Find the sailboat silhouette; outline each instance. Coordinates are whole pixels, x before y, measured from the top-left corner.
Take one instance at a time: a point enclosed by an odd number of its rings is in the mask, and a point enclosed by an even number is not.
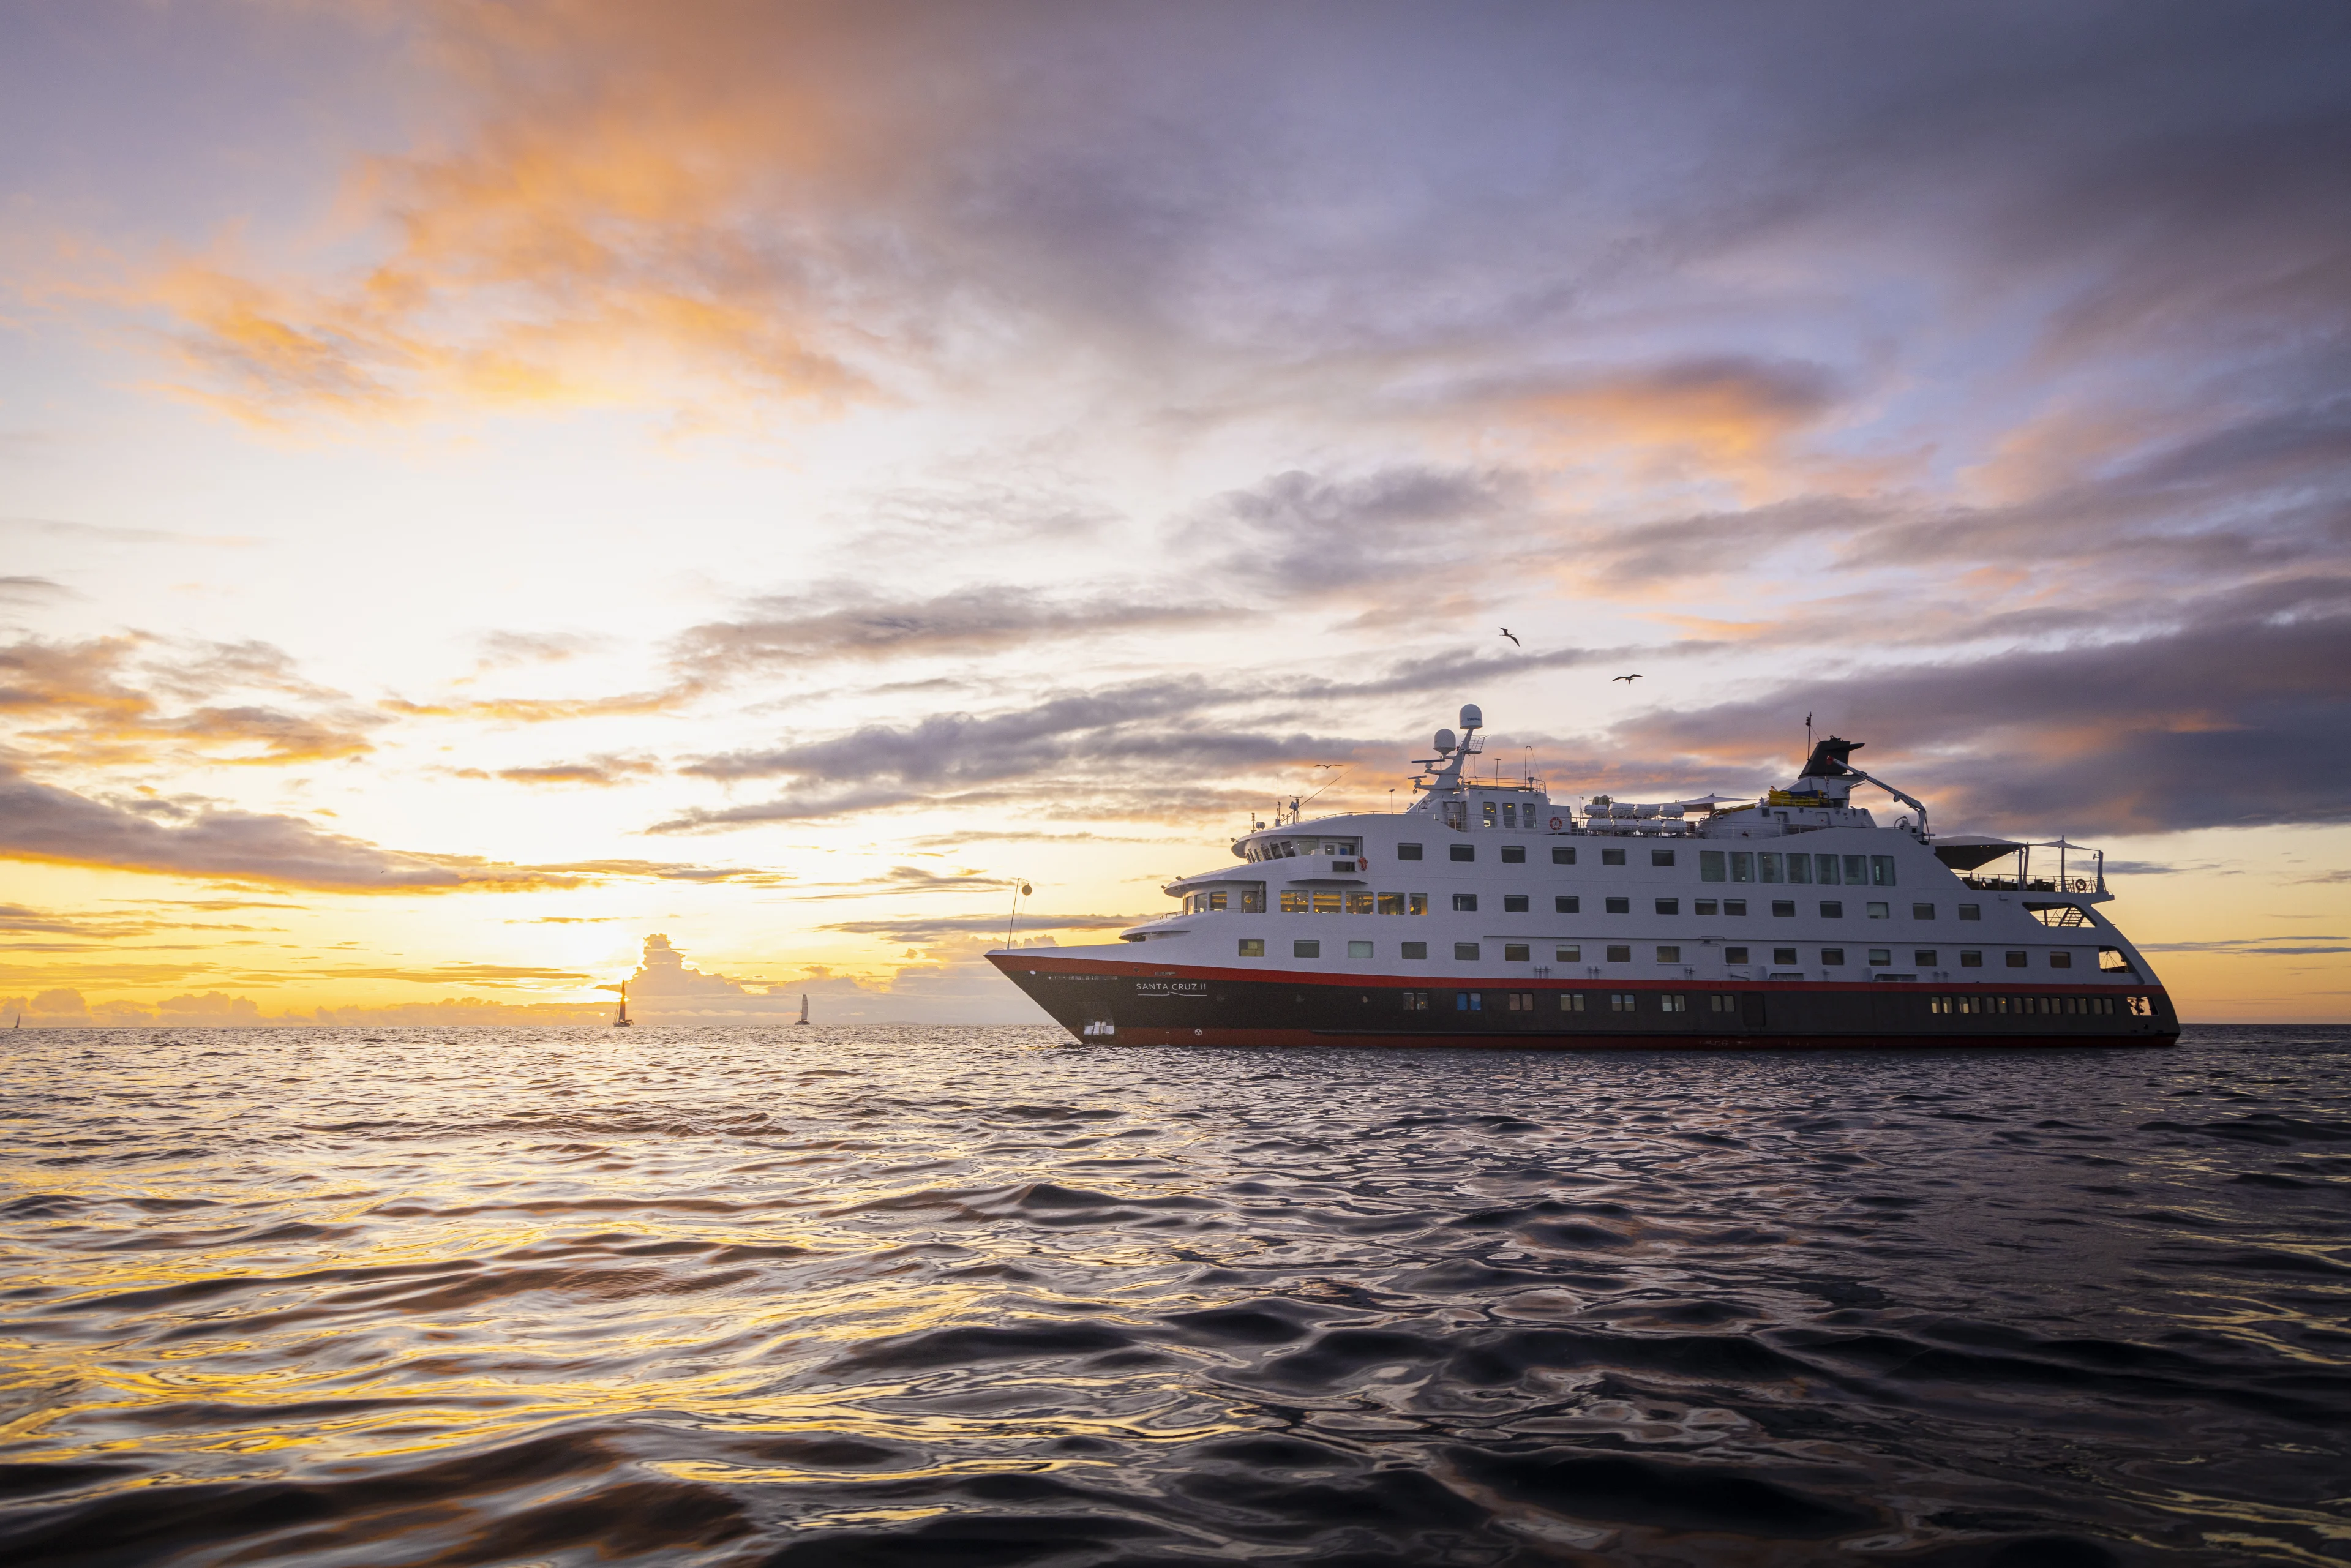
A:
[[[799,1015],[796,1020],[797,1025],[806,1025],[810,1023],[809,1008],[809,998],[807,993],[802,993]]]
[[[611,1027],[620,1028],[632,1027],[632,1020],[628,1017],[627,1009],[626,983],[624,981],[620,988],[620,999],[616,1015]]]

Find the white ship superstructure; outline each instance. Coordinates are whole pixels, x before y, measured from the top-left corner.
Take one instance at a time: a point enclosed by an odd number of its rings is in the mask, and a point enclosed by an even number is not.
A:
[[[2168,1042],[2179,1031],[2171,1005],[2144,958],[2107,917],[2102,854],[2072,844],[1933,834],[1925,804],[1851,765],[1855,744],[1833,737],[1815,747],[1794,783],[1757,799],[1555,802],[1540,778],[1476,777],[1481,713],[1463,708],[1460,735],[1440,729],[1406,810],[1303,819],[1295,806],[1233,841],[1234,864],[1168,883],[1178,910],[1124,931],[1115,946],[1000,949],[988,956],[1075,1035],[1131,1043],[1605,1046],[1917,1045]],[[1886,826],[1851,796],[1866,784],[1908,809]]]

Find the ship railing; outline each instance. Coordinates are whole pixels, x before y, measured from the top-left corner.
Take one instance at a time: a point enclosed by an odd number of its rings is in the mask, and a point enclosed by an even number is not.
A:
[[[1962,875],[1959,879],[1965,886],[1974,890],[2073,894],[2091,894],[2100,891],[2098,879],[2091,877],[2042,878],[2010,878]]]

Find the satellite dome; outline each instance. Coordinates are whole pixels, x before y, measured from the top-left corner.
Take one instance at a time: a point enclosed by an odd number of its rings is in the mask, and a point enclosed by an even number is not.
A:
[[[1482,711],[1475,703],[1463,706],[1460,710],[1458,721],[1465,730],[1475,730],[1483,727]]]
[[[1440,755],[1447,754],[1454,750],[1458,743],[1455,733],[1452,729],[1440,727],[1436,733],[1434,739],[1435,747]]]

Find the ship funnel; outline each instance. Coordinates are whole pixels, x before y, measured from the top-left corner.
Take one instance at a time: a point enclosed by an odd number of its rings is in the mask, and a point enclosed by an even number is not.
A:
[[[1458,721],[1465,731],[1472,731],[1481,728],[1483,725],[1482,711],[1476,704],[1463,705],[1459,712]]]

